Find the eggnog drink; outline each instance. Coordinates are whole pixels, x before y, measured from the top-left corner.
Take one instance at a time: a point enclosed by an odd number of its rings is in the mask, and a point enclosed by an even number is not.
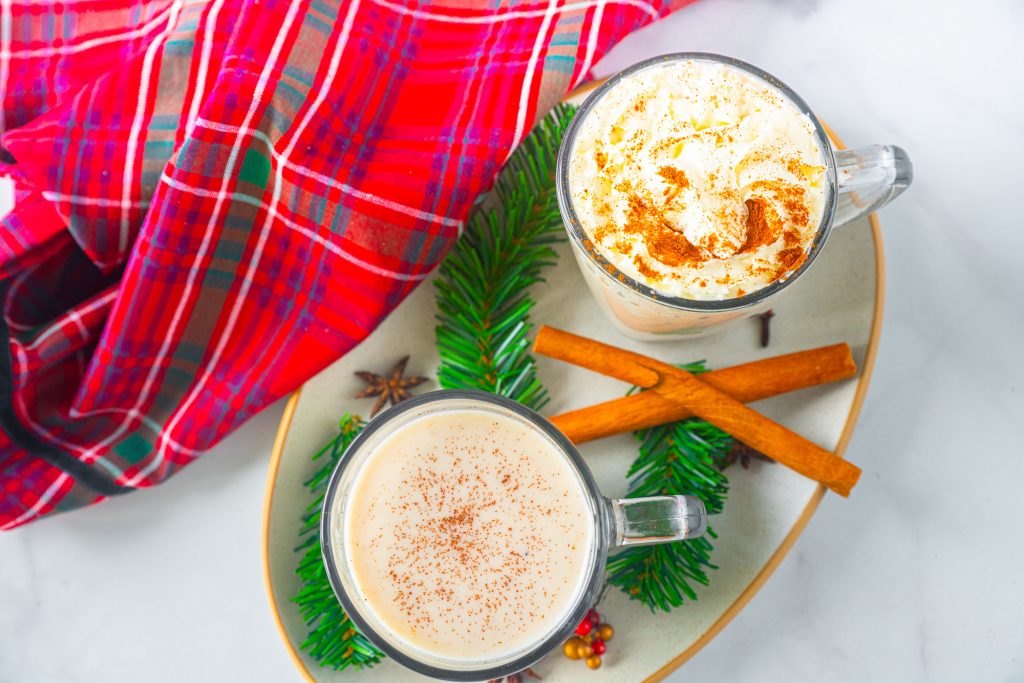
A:
[[[689,59],[651,65],[620,80],[596,102],[580,125],[571,154],[568,173],[572,206],[593,248],[621,272],[665,297],[718,301],[744,296],[790,275],[802,265],[821,225],[827,198],[827,167],[813,121],[775,86],[742,69],[716,61]]]
[[[594,516],[584,484],[565,454],[538,429],[517,419],[484,410],[461,408],[422,415],[400,426],[378,443],[356,472],[342,512],[344,556],[360,599],[390,640],[404,648],[451,660],[497,659],[535,645],[556,630],[574,605],[588,578],[594,550]]]

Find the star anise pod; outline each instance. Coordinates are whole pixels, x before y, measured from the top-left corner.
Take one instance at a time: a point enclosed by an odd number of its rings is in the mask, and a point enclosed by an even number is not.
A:
[[[542,677],[530,668],[524,670],[507,676],[503,678],[496,679],[492,679],[487,683],[523,683],[526,677],[542,680]]]
[[[737,440],[718,464],[719,470],[724,470],[737,462],[745,469],[749,469],[750,462],[756,460],[771,463],[775,462],[771,458],[743,443]]]
[[[378,397],[370,412],[371,417],[375,416],[389,401],[391,405],[395,405],[411,397],[410,389],[426,381],[426,377],[403,377],[405,368],[410,356],[406,356],[397,363],[388,375],[380,375],[365,371],[358,371],[353,373],[367,383],[367,387],[356,394],[355,398]]]

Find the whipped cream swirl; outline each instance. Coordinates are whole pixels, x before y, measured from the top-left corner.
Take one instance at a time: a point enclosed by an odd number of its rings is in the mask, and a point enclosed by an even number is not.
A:
[[[601,97],[582,123],[571,154],[569,184],[573,207],[594,247],[621,271],[666,296],[694,299],[725,299],[746,295],[790,274],[802,264],[818,230],[826,201],[827,179],[824,158],[812,121],[775,87],[738,68],[712,61],[687,60],[655,65],[628,76]]]

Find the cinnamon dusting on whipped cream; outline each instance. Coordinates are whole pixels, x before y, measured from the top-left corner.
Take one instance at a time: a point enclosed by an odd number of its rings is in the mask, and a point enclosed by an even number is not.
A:
[[[690,60],[653,65],[626,78],[602,96],[581,124],[570,160],[570,190],[573,206],[595,250],[623,273],[667,296],[697,299],[722,299],[743,296],[790,274],[803,263],[823,216],[827,185],[823,156],[812,121],[772,86],[737,68],[714,62]]]

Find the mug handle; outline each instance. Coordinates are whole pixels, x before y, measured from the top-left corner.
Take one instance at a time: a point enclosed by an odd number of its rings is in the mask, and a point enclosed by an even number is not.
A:
[[[708,517],[703,501],[693,496],[675,495],[625,499],[614,499],[609,501],[611,507],[613,536],[610,540],[612,547],[643,545],[698,538],[704,535],[707,529]]]
[[[902,193],[911,184],[913,177],[913,166],[906,152],[900,147],[888,145],[872,145],[852,150],[834,150],[834,156],[836,165],[838,202],[833,226],[839,226],[848,223],[880,208]]]

